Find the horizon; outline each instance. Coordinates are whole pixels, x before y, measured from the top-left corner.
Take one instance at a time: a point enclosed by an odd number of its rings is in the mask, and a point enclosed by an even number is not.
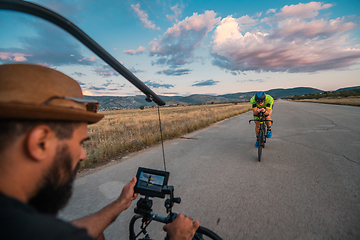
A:
[[[305,1],[282,0],[275,2],[260,0],[250,2],[230,1],[226,4],[218,1],[174,1],[160,0],[153,2],[131,0],[124,2],[120,1],[52,0],[34,0],[30,2],[46,7],[58,13],[71,21],[86,33],[157,94],[164,96],[188,96],[196,94],[219,95],[256,91],[268,91],[272,89],[286,89],[300,87],[310,87],[325,91],[334,91],[341,88],[358,86],[360,81],[360,18],[359,13],[360,1],[353,0],[317,2]],[[39,64],[56,69],[75,79],[80,85],[85,94],[97,96],[130,96],[143,95],[135,87],[106,64],[93,53],[67,33],[42,19],[14,11],[0,10],[0,25],[4,33],[0,40],[0,63],[26,63]]]
[[[235,94],[242,93],[257,92],[258,90],[254,91],[238,92],[227,93],[223,94],[212,95],[214,94],[200,94],[196,93],[188,95],[164,95],[158,94],[159,96],[164,97],[188,97],[194,95],[203,95],[218,96]],[[330,90],[328,91],[316,88],[308,87],[303,87],[285,88],[279,88],[264,90],[264,91],[266,95],[268,91],[277,90],[289,90],[299,88],[310,88],[322,91],[327,92],[337,91],[343,88],[352,88],[352,87],[356,88],[360,88],[360,85],[356,86],[348,87],[342,87],[334,90]],[[145,96],[142,92],[141,94],[135,95],[123,95],[125,96],[117,95],[84,95],[84,97],[94,97],[92,96],[99,97],[124,97]]]

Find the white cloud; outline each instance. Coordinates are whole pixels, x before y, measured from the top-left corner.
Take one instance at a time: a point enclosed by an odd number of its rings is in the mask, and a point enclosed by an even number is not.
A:
[[[108,66],[107,65],[103,67],[97,67],[97,68],[93,70],[96,74],[105,78],[108,77],[115,76],[119,76],[119,73]]]
[[[148,14],[144,11],[140,9],[140,5],[139,3],[135,5],[131,5],[132,8],[138,16],[146,28],[155,29],[160,30],[160,27],[157,27],[153,22],[148,19]]]
[[[177,20],[179,16],[181,15],[183,6],[180,9],[178,4],[177,3],[175,6],[171,7],[171,9],[174,13],[174,15],[166,15],[167,19],[170,19],[168,20],[172,21],[174,20],[179,21]]]
[[[216,18],[216,13],[213,11],[205,11],[204,15],[196,13],[175,24],[165,32],[164,36],[158,40],[155,39],[149,43],[150,47],[149,51],[151,56],[157,55],[158,56],[163,56],[154,63],[158,64],[166,64],[174,66],[182,65],[191,62],[194,50],[202,46],[202,42],[210,31],[214,28],[215,24],[219,23],[220,18]]]

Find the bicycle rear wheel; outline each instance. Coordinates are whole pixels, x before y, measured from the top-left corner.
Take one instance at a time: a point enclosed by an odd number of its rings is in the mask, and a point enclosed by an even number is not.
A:
[[[258,159],[259,163],[261,161],[262,151],[264,139],[264,133],[262,127],[263,126],[260,126],[258,138],[258,143],[259,141],[258,148]]]

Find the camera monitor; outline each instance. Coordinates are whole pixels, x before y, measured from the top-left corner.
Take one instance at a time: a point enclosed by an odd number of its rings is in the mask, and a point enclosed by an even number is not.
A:
[[[137,193],[150,197],[156,197],[163,198],[166,196],[165,195],[162,191],[163,187],[167,185],[169,176],[169,172],[139,167],[136,177],[137,177],[137,183],[134,188],[135,193]]]

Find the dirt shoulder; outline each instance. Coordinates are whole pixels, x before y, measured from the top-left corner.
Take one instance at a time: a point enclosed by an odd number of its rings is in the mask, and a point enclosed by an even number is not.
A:
[[[297,100],[295,101],[306,102],[312,102],[319,103],[332,104],[341,105],[358,106],[359,108],[360,104],[360,96],[355,96],[355,97],[337,98],[328,98],[310,99]]]

